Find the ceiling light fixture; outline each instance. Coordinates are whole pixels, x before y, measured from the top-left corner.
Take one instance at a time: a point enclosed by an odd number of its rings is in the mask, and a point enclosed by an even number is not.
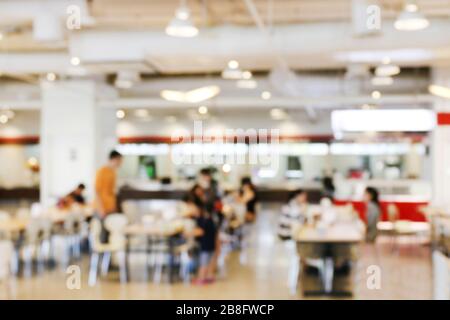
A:
[[[126,115],[124,110],[120,109],[116,111],[116,116],[118,119],[122,119],[125,118],[125,114]]]
[[[371,94],[372,98],[377,100],[381,98],[381,94],[380,91],[373,91]]]
[[[228,68],[235,70],[239,68],[239,64],[238,61],[234,60],[230,60],[228,63]]]
[[[77,66],[79,65],[81,61],[80,62],[80,58],[79,58],[75,56],[76,57],[72,57],[70,60],[70,62],[73,66]]]
[[[192,90],[184,92],[185,91],[169,90],[162,90],[160,94],[163,99],[170,101],[178,102],[183,103],[197,103],[205,101],[212,98],[216,96],[220,93],[220,87],[213,85],[211,86],[207,86]]]
[[[428,27],[430,23],[423,14],[419,11],[418,6],[414,3],[407,3],[404,7],[402,11],[395,22],[394,25],[397,30],[404,31],[415,31],[424,29]]]
[[[167,26],[165,30],[166,34],[171,36],[188,38],[197,36],[199,32],[193,23],[191,19],[191,14],[189,9],[186,4],[186,1],[181,1],[180,5],[177,9],[174,16]]]
[[[267,100],[269,100],[271,97],[271,93],[268,91],[263,91],[261,95],[262,99]]]
[[[237,80],[242,79],[242,75],[243,73],[241,69],[240,70],[238,61],[234,60],[230,60],[227,65],[227,67],[223,70],[221,75],[223,79],[232,80]]]
[[[5,114],[1,114],[3,115],[0,115],[0,122],[1,124],[5,124],[7,123],[9,119],[8,118]]]
[[[202,115],[204,115],[208,113],[208,108],[205,106],[200,106],[198,109],[198,113]]]
[[[56,80],[56,74],[51,72],[49,73],[47,73],[46,77],[47,81],[52,82]]]
[[[443,98],[450,99],[450,87],[441,86],[439,85],[433,84],[428,87],[429,92],[434,95]]]
[[[400,67],[396,65],[391,64],[392,62],[391,58],[387,56],[383,58],[382,63],[382,64],[376,67],[375,71],[375,75],[379,77],[390,77],[396,75],[400,73]]]

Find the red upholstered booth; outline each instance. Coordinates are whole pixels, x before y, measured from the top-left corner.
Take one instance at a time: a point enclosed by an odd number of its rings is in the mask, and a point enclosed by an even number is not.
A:
[[[387,212],[387,208],[389,204],[394,204],[397,206],[399,213],[399,219],[405,220],[418,221],[426,221],[426,217],[424,215],[420,210],[421,207],[428,205],[428,202],[408,202],[384,201],[380,201],[382,214],[381,219],[384,221],[388,220]],[[358,212],[362,220],[366,222],[366,207],[365,203],[361,201],[339,200],[334,200],[335,205],[345,205],[351,203],[356,211]]]

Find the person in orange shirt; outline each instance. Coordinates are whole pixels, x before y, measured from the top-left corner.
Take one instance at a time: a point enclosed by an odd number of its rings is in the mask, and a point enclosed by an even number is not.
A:
[[[122,162],[122,155],[114,150],[110,152],[108,164],[102,167],[97,171],[95,181],[96,200],[95,201],[96,210],[99,217],[102,222],[107,215],[112,213],[117,212],[116,187],[116,173]],[[108,233],[104,227],[102,227],[102,233],[101,238],[102,242],[108,242]]]

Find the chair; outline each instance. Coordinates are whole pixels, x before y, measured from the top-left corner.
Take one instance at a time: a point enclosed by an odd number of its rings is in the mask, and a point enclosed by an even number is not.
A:
[[[13,245],[11,241],[2,240],[4,241],[0,241],[0,281],[1,281],[8,278],[11,272],[11,264],[13,256]]]
[[[92,251],[91,256],[89,276],[88,282],[90,286],[94,286],[97,280],[98,266],[100,255],[102,255],[101,273],[104,277],[108,272],[111,256],[112,253],[116,254],[119,262],[120,276],[120,281],[125,283],[127,279],[126,268],[126,238],[124,233],[124,229],[128,223],[127,218],[121,214],[109,214],[104,221],[105,228],[110,232],[109,238],[107,243],[101,243],[100,239],[101,229],[102,228],[101,223],[98,219],[93,219],[90,226],[90,239]]]
[[[136,202],[130,201],[124,201],[122,204],[122,208],[123,212],[127,218],[129,223],[131,224],[135,223],[139,221],[139,210],[137,205]]]
[[[25,263],[25,268],[24,270],[25,276],[31,276],[33,259],[36,259],[39,269],[42,270],[44,259],[44,255],[47,250],[47,258],[50,254],[50,244],[52,223],[50,219],[42,218],[32,218],[27,225],[25,232],[22,250],[19,250],[18,259],[21,256]]]
[[[78,259],[81,257],[81,242],[82,234],[81,236],[83,221],[84,223],[84,217],[82,213],[78,211],[73,211],[68,214],[64,222],[64,229],[66,234],[67,240],[67,253],[69,258],[72,256]]]
[[[8,222],[11,218],[9,213],[5,211],[0,211],[0,223]],[[5,232],[5,233],[0,232],[0,239],[9,239],[9,234]]]
[[[436,300],[450,300],[450,259],[441,252],[437,250],[433,252],[432,260],[433,262],[433,266],[434,298]]]

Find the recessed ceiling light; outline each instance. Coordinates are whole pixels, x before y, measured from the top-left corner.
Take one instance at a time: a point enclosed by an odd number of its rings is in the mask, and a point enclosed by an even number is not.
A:
[[[70,62],[73,66],[77,66],[79,65],[81,61],[79,60],[81,59],[75,56],[71,58]]]
[[[261,95],[262,99],[267,100],[269,100],[271,97],[271,93],[268,91],[263,91]]]
[[[47,73],[46,77],[47,81],[50,81],[51,82],[56,80],[56,74],[51,72],[49,73]]]
[[[208,108],[205,106],[200,106],[198,109],[198,113],[199,113],[203,115],[204,115],[208,113]]]
[[[0,123],[2,124],[6,124],[8,122],[9,118],[8,119],[7,115],[3,114],[1,115],[0,116]]]
[[[2,40],[4,36],[3,37],[3,33],[0,32],[0,40]]]
[[[228,173],[231,172],[231,165],[226,163],[224,165],[223,163],[222,170],[224,173]]]
[[[237,69],[239,68],[239,64],[238,61],[234,60],[230,60],[228,63],[228,68],[233,69]]]
[[[433,84],[428,87],[430,93],[436,96],[444,98],[450,99],[450,87],[447,87]]]
[[[116,111],[116,116],[118,119],[122,119],[125,118],[125,114],[126,115],[124,110],[120,109]]]
[[[252,73],[249,71],[245,71],[242,73],[242,77],[244,80],[248,80],[252,78]]]
[[[381,94],[380,91],[373,91],[371,94],[372,98],[375,99],[379,99],[381,98]]]

